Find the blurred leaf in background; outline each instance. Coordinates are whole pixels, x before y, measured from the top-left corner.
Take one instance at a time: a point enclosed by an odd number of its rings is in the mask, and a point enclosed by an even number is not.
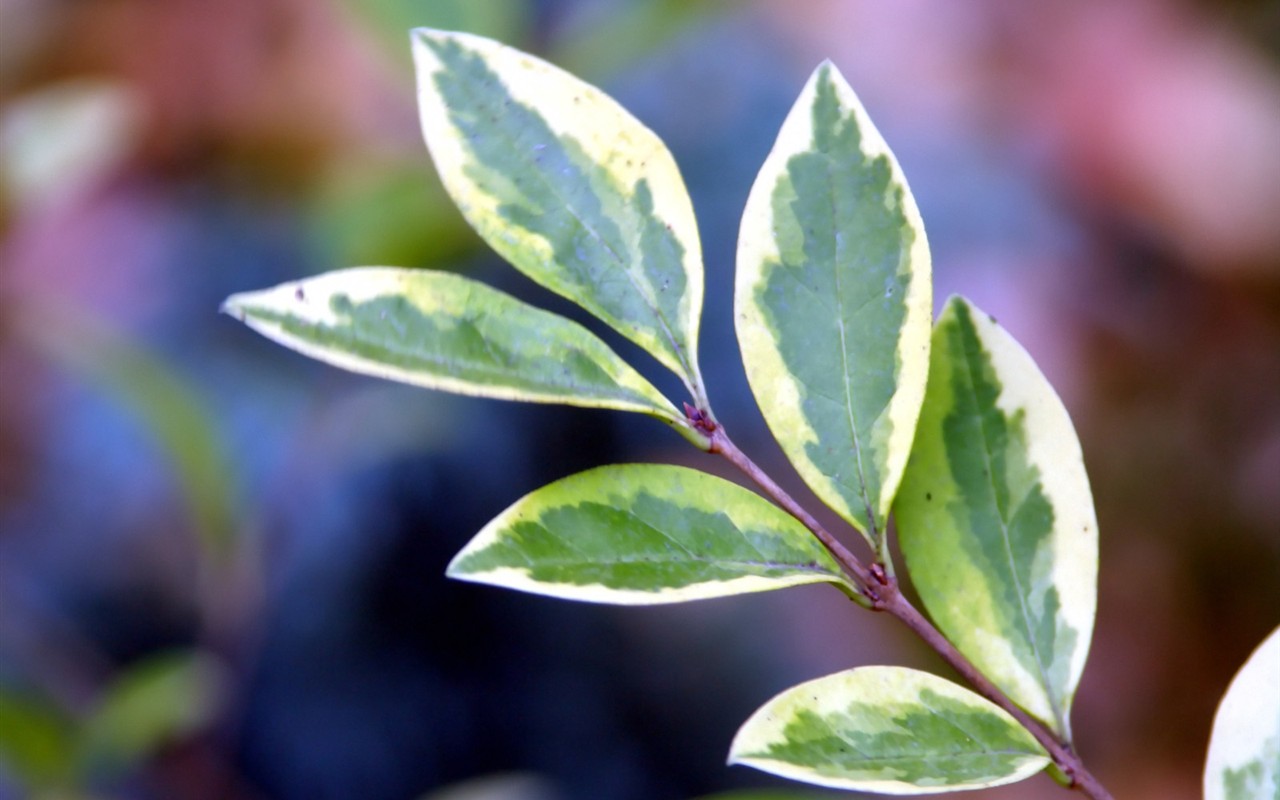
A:
[[[173,651],[150,656],[121,671],[86,710],[73,712],[58,709],[29,694],[0,691],[0,763],[7,767],[32,797],[75,797],[113,784],[167,747],[204,729],[220,713],[226,690],[224,670],[209,656],[193,652]]]

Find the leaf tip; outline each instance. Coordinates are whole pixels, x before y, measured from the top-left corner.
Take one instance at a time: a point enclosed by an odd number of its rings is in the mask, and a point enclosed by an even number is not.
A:
[[[462,564],[465,558],[469,553],[469,547],[465,547],[453,557],[446,567],[444,573],[447,579],[466,581],[474,581],[473,575],[469,574]]]
[[[409,34],[411,43],[415,44],[429,40],[434,40],[439,41],[450,37],[454,33],[449,31],[423,26],[411,28]]]
[[[244,302],[244,293],[238,293],[230,296],[223,301],[218,310],[220,314],[225,314],[234,318],[242,323],[246,321],[246,312]]]
[[[960,294],[953,294],[948,297],[939,319],[959,318],[965,325],[972,324],[972,320],[984,320],[994,325],[998,324],[995,317],[979,308],[972,300]]]
[[[828,57],[822,61],[815,69],[810,78],[810,84],[815,90],[820,89],[830,91],[833,87],[837,95],[845,94],[856,99],[857,94],[836,63]],[[860,100],[855,102],[860,104]],[[847,103],[847,99],[843,101]]]
[[[427,27],[414,27],[409,32],[411,49],[414,61],[418,68],[434,70],[438,68],[437,48],[441,47],[452,41],[456,41],[464,35],[457,32]]]
[[[841,72],[833,60],[829,58],[824,58],[814,70],[814,74],[833,75],[843,77]]]

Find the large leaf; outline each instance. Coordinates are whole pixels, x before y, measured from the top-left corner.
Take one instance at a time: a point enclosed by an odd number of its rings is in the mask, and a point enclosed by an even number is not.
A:
[[[897,163],[852,90],[834,66],[825,62],[812,76],[786,120],[749,196],[740,231],[736,287],[737,330],[749,381],[765,419],[793,464],[820,498],[864,533],[882,553],[884,522],[907,460],[927,377],[931,302],[930,256],[919,212]]]
[[[646,413],[680,425],[684,419],[661,394],[588,330],[570,320],[533,307],[475,281],[449,273],[375,267],[342,270],[256,292],[232,295],[223,309],[271,339],[310,356],[349,370],[420,386],[477,396],[607,408]]]
[[[1270,634],[1250,657],[1231,683],[1216,713],[1204,777],[1204,800],[1280,800],[1280,627]]]
[[[911,458],[895,508],[899,537],[912,580],[934,621],[953,643],[1017,703],[1070,739],[1069,711],[1087,655],[1095,616],[1097,565],[1097,524],[1079,444],[1065,408],[1029,355],[995,320],[959,298],[950,300],[934,331],[929,386]]]
[[[831,557],[801,524],[761,497],[723,479],[686,468],[658,465],[614,465],[591,470],[561,480],[525,496],[490,523],[454,558],[447,571],[451,577],[568,599],[630,605],[669,603],[767,590],[819,582],[834,583],[851,596],[854,592]]]
[[[743,764],[795,780],[844,789],[892,794],[919,794],[994,786],[1019,781],[1044,769],[1050,761],[1040,745],[1010,715],[977,694],[929,673],[898,667],[863,667],[810,681],[787,690],[765,704],[742,725],[731,747],[729,763]]]
[[[538,59],[485,38],[422,28],[413,32],[422,130],[443,182],[469,222],[494,249],[533,279],[591,311],[681,376],[700,403],[705,400],[698,368],[696,347],[703,288],[701,253],[692,206],[676,164],[661,140],[601,91]]]

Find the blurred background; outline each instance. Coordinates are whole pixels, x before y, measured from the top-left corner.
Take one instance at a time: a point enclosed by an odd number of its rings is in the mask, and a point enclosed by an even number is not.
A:
[[[513,800],[674,800],[783,782],[722,763],[736,726],[763,701],[794,683],[857,665],[885,662],[946,670],[896,625],[817,587],[667,608],[619,609],[572,604],[445,581],[446,561],[489,519],[527,491],[581,469],[613,461],[670,461],[719,470],[675,434],[641,417],[458,398],[379,383],[307,361],[215,313],[225,295],[354,264],[462,270],[553,310],[573,311],[492,257],[443,194],[417,130],[407,29],[420,24],[481,32],[546,57],[609,91],[666,140],[681,165],[699,215],[708,279],[702,358],[718,416],[757,460],[786,473],[746,387],[732,331],[730,300],[738,218],[756,172],[810,70],[830,57],[855,86],[904,166],[930,232],[938,302],[959,291],[999,318],[1032,352],[1073,413],[1091,475],[1103,535],[1099,616],[1090,660],[1076,704],[1075,729],[1084,759],[1119,798],[1196,798],[1213,711],[1233,672],[1280,619],[1280,9],[1274,1],[977,0],[967,3],[754,0],[0,0],[0,798],[479,798]],[[1064,798],[1044,776],[973,798]]]

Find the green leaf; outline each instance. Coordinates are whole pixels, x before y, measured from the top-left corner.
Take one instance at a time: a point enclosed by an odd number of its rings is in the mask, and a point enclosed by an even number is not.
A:
[[[222,670],[212,659],[199,653],[177,651],[150,657],[130,667],[109,686],[98,707],[85,723],[82,739],[82,758],[93,767],[127,768],[132,764],[150,756],[160,747],[173,740],[193,733],[208,723],[221,703],[225,682]]]
[[[413,34],[422,129],[444,185],[470,223],[495,250],[531,278],[589,310],[681,376],[700,405],[705,404],[696,348],[703,289],[701,252],[691,203],[673,158],[661,140],[604,93],[544,61],[482,37],[419,28]]]
[[[222,309],[272,339],[307,355],[352,371],[430,388],[483,397],[606,408],[644,413],[683,425],[683,416],[653,387],[588,330],[570,320],[533,307],[475,281],[449,273],[377,267],[364,267],[337,271],[258,292],[233,295]]]
[[[953,643],[1018,704],[1070,741],[1069,711],[1089,649],[1096,609],[1097,521],[1079,444],[1065,408],[1027,352],[990,317],[960,298],[951,298],[934,331],[929,386],[911,458],[895,508],[898,534],[912,580],[934,621]]]
[[[529,773],[505,773],[493,775],[488,775],[452,785],[419,797],[418,800],[558,800],[562,795],[551,782],[535,774]]]
[[[1229,686],[1215,717],[1204,778],[1204,800],[1280,800],[1280,628],[1276,628],[1249,658]]]
[[[68,717],[49,704],[8,690],[0,691],[0,763],[29,790],[71,785],[74,777],[74,768],[72,724]]]
[[[668,603],[739,594],[820,582],[835,583],[848,594],[855,592],[832,558],[801,524],[772,504],[744,488],[696,470],[664,465],[613,465],[580,473],[542,488],[521,499],[485,527],[454,559],[447,570],[450,577],[574,600],[629,605]]]
[[[824,800],[833,796],[829,793],[802,792],[778,790],[745,790],[743,791],[733,791],[700,797],[696,800]]]
[[[931,302],[930,256],[919,212],[898,164],[852,90],[834,66],[826,62],[815,71],[786,120],[750,194],[741,225],[736,285],[737,332],[750,384],[766,421],[792,463],[819,498],[862,532],[884,557],[884,522],[907,460],[927,378]]]
[[[131,412],[168,455],[210,565],[224,564],[234,550],[236,533],[239,527],[232,470],[208,404],[177,364],[170,363],[139,341],[83,308],[27,299],[7,313],[7,332],[38,355]]]
[[[900,667],[863,667],[810,681],[787,690],[765,704],[742,725],[731,747],[729,763],[751,766],[787,778],[835,788],[891,794],[919,794],[994,786],[1019,781],[1044,769],[1051,762],[1039,744],[1006,712],[973,692],[931,674]]]

